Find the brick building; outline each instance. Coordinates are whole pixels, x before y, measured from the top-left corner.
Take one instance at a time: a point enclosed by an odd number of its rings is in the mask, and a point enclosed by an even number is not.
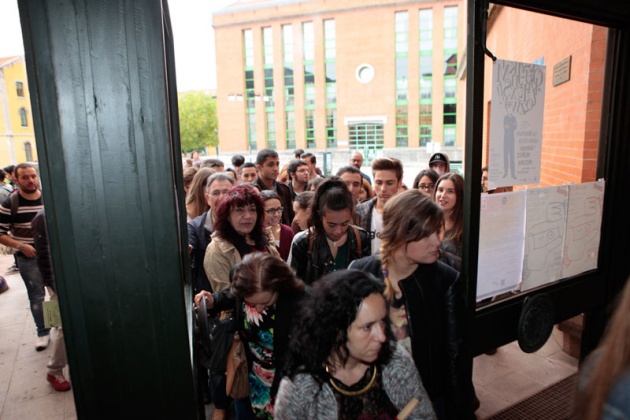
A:
[[[595,181],[601,118],[605,56],[608,28],[502,6],[495,6],[491,9],[489,18],[487,46],[499,59],[541,63],[547,66],[542,143],[541,186],[560,185],[567,183],[581,183]],[[488,130],[491,111],[492,61],[486,57],[485,86],[485,96],[486,100],[484,132],[484,164],[488,163]],[[554,86],[554,66],[570,56],[570,75],[568,81]]]
[[[465,44],[465,3],[461,1],[407,2],[393,3],[380,0],[353,0],[334,2],[323,0],[291,1],[241,1],[213,14],[217,56],[217,92],[220,146],[223,152],[254,150],[270,147],[279,150],[299,148],[324,150],[363,149],[368,159],[380,149],[405,149],[434,144],[448,153],[461,153],[464,139],[464,83],[456,77],[458,60]]]

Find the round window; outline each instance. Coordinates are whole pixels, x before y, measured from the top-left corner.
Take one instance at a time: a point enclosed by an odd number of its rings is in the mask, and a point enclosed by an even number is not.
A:
[[[369,83],[374,77],[374,69],[371,65],[367,64],[362,64],[357,67],[355,74],[357,80],[361,83]]]

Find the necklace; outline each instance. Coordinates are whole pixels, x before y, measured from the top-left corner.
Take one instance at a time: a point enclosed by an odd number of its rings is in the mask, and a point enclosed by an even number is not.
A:
[[[339,385],[335,383],[335,380],[331,375],[329,381],[331,385],[336,391],[345,396],[352,397],[358,396],[363,394],[370,390],[376,380],[377,374],[377,369],[376,365],[373,365],[373,373],[371,378],[368,384],[362,389],[355,391],[350,391],[342,389]],[[329,367],[326,367],[327,372]]]

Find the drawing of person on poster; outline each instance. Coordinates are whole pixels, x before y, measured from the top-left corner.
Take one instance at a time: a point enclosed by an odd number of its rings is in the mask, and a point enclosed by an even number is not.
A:
[[[489,181],[500,187],[540,183],[540,176],[544,103],[546,68],[542,65],[501,60],[494,62],[490,123]]]
[[[504,117],[504,143],[503,147],[504,153],[504,171],[503,178],[506,178],[509,170],[512,178],[516,180],[514,157],[515,152],[514,147],[515,138],[514,134],[517,128],[517,120],[515,116],[511,114],[509,114]]]

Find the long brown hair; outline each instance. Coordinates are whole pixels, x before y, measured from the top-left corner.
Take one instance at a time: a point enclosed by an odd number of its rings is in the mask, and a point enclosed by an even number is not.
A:
[[[593,364],[590,379],[578,397],[576,414],[578,419],[591,420],[600,419],[602,415],[602,410],[609,393],[618,378],[630,365],[630,281],[627,281],[623,292],[619,294],[620,298],[617,308],[609,323],[604,336],[592,361]]]
[[[209,168],[201,168],[194,176],[186,198],[186,211],[192,220],[207,211],[209,207],[205,197],[206,187],[208,179],[215,171]]]
[[[453,225],[452,229],[448,232],[446,234],[444,241],[449,241],[454,243],[457,248],[461,248],[463,232],[463,206],[464,184],[464,180],[462,176],[456,173],[446,173],[439,178],[435,186],[433,194],[433,199],[435,200],[440,183],[445,180],[449,180],[453,182],[456,196],[456,203],[450,215]]]
[[[288,264],[279,258],[267,253],[257,252],[246,254],[241,262],[235,266],[231,288],[232,294],[239,297],[247,297],[259,292],[266,291],[282,293],[295,293],[304,291],[305,286],[303,282],[295,277],[295,274]]]
[[[415,188],[401,193],[388,200],[383,210],[383,222],[382,231],[378,234],[381,241],[380,253],[384,273],[387,273],[388,265],[396,251],[412,242],[420,240],[429,236],[443,228],[444,224],[444,214],[442,209],[428,196]],[[391,285],[386,275],[386,285],[385,296],[391,301],[393,297]]]

